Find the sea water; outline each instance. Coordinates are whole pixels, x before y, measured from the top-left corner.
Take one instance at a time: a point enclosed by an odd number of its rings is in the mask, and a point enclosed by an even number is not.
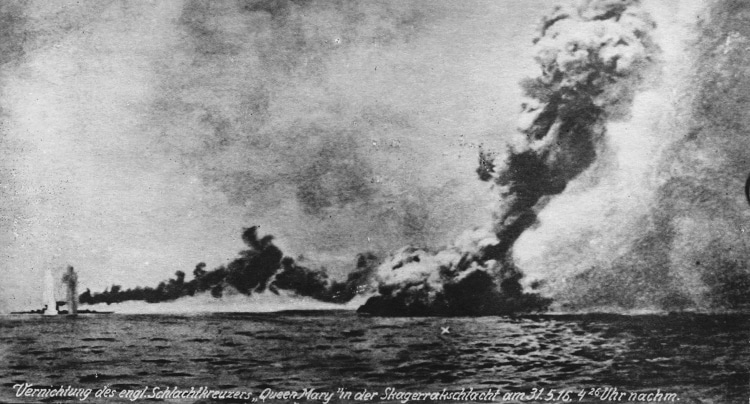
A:
[[[750,314],[599,315],[548,315],[513,317],[447,318],[367,318],[345,310],[256,314],[226,313],[191,315],[82,315],[75,318],[22,315],[0,317],[0,402],[266,402],[426,402],[650,402],[668,401],[684,403],[746,403],[750,397]],[[187,395],[190,390],[236,392],[236,397]]]

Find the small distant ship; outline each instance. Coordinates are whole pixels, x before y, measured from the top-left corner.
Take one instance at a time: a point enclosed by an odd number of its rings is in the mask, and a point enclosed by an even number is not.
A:
[[[44,300],[46,304],[43,309],[20,312],[13,312],[10,314],[41,314],[45,316],[53,316],[62,315],[75,316],[78,314],[110,314],[114,312],[100,312],[92,310],[78,310],[77,279],[77,275],[72,266],[68,266],[65,274],[61,280],[67,285],[66,292],[66,302],[58,302],[55,298],[55,282],[52,270],[48,268],[45,270],[44,283]],[[59,306],[67,305],[67,310],[60,310]]]

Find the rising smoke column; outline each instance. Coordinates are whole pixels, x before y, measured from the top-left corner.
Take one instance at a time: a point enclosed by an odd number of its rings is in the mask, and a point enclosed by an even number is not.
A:
[[[645,82],[652,70],[658,50],[648,34],[656,26],[635,1],[583,1],[575,7],[560,7],[543,20],[536,40],[536,59],[541,69],[541,75],[522,83],[529,100],[523,104],[518,137],[502,152],[481,152],[478,172],[480,179],[492,182],[500,192],[500,207],[496,213],[492,231],[468,232],[449,248],[435,252],[408,247],[401,250],[380,267],[380,295],[369,300],[359,311],[383,315],[467,315],[498,314],[544,308],[550,301],[523,292],[519,281],[522,275],[513,262],[511,250],[518,237],[537,221],[537,213],[551,197],[564,191],[568,183],[590,167],[603,148],[607,122],[627,117],[635,93]]]

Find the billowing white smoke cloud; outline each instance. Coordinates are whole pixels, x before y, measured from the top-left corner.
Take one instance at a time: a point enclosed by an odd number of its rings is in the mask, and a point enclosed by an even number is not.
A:
[[[488,272],[495,276],[497,262],[493,260],[485,262],[479,262],[483,249],[497,244],[498,240],[492,232],[481,229],[466,231],[452,245],[437,251],[433,251],[411,247],[405,247],[394,253],[386,264],[379,267],[378,276],[380,280],[381,287],[390,288],[397,288],[403,286],[429,289],[434,293],[442,293],[446,275],[454,277],[453,281],[459,281],[472,271],[483,271]],[[442,273],[434,269],[439,268],[444,268],[449,271],[457,269],[462,261],[469,264],[465,271],[456,271],[452,273]]]
[[[689,307],[715,309],[728,303],[713,298],[715,289],[705,277],[720,278],[727,266],[713,259],[714,265],[706,265],[707,256],[719,255],[732,262],[734,258],[722,246],[742,244],[740,239],[745,237],[717,214],[741,220],[742,215],[737,215],[738,196],[731,202],[720,202],[726,192],[735,193],[742,186],[727,184],[709,167],[706,160],[694,161],[690,169],[680,162],[679,154],[692,155],[692,160],[706,152],[684,142],[697,127],[705,126],[693,109],[701,97],[701,87],[706,85],[707,77],[698,68],[704,55],[698,54],[698,23],[705,18],[706,3],[698,1],[683,2],[646,2],[645,7],[658,26],[652,37],[661,49],[658,81],[647,90],[636,94],[631,115],[627,120],[607,123],[607,150],[589,172],[571,182],[567,192],[550,202],[540,215],[540,226],[525,233],[515,246],[515,259],[526,275],[526,285],[544,280],[543,292],[554,299],[559,310],[669,309]],[[712,186],[717,192],[711,196],[706,190],[686,185],[686,176]],[[696,203],[696,199],[713,198],[713,203]],[[725,156],[716,156],[716,165],[722,166]]]

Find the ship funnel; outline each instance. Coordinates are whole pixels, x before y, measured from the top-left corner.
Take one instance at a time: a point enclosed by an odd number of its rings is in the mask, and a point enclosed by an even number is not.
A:
[[[65,282],[67,286],[66,290],[67,290],[66,294],[68,310],[68,315],[76,315],[77,313],[78,300],[77,287],[77,275],[74,270],[73,266],[67,266],[67,271],[63,277],[63,282]]]

